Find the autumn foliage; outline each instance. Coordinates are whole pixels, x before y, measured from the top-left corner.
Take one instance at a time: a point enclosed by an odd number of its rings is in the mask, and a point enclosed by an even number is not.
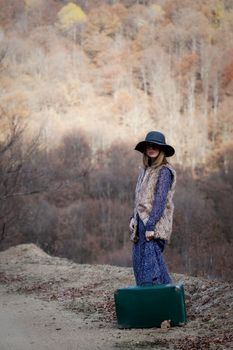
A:
[[[233,278],[230,268],[232,261],[231,253],[233,241],[231,208],[232,180],[232,127],[233,65],[232,61],[233,25],[233,5],[231,1],[215,0],[144,0],[94,1],[76,0],[72,1],[50,0],[0,1],[0,68],[1,72],[0,121],[0,162],[1,166],[0,231],[1,249],[20,242],[35,242],[51,253],[71,258],[79,262],[107,262],[119,264],[130,264],[130,244],[128,240],[128,218],[132,211],[134,187],[141,158],[133,150],[135,143],[142,139],[148,130],[161,130],[176,150],[173,162],[178,171],[178,181],[173,241],[167,252],[167,260],[173,270],[228,279]]]

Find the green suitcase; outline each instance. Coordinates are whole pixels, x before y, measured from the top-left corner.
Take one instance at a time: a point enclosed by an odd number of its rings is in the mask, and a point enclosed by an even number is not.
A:
[[[136,286],[131,286],[127,288],[121,288],[116,290],[114,294],[116,312],[118,327],[121,328],[143,328],[160,327],[163,321],[168,321],[170,326],[176,326],[186,324],[186,310],[185,303],[184,288],[182,284],[168,284],[166,285]]]

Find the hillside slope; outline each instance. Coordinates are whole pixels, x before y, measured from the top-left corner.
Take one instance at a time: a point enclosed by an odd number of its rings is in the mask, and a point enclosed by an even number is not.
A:
[[[1,340],[3,349],[9,339],[16,342],[14,349],[20,349],[17,337],[18,333],[26,332],[31,343],[30,348],[40,349],[32,336],[37,334],[37,341],[42,336],[43,340],[41,344],[47,343],[48,349],[64,349],[64,343],[68,349],[148,349],[233,349],[233,337],[232,333],[233,321],[233,289],[231,284],[190,277],[184,275],[172,274],[174,282],[182,281],[185,285],[188,322],[184,327],[177,327],[165,329],[121,330],[117,328],[114,311],[113,294],[115,289],[134,283],[131,269],[104,265],[84,265],[76,264],[68,260],[49,256],[33,244],[27,244],[14,247],[0,253],[0,284],[1,304],[0,320],[8,331]],[[29,319],[34,316],[37,322],[29,324]],[[20,324],[20,315],[26,321]],[[11,332],[17,335],[9,338]],[[67,336],[70,340],[66,344]],[[15,318],[17,310],[19,314]],[[20,331],[18,327],[24,327]]]
[[[46,149],[57,148],[66,134],[79,129],[83,130],[88,134],[92,149],[103,148],[115,141],[127,141],[129,133],[136,139],[143,137],[146,130],[155,129],[163,131],[177,150],[175,157],[177,163],[192,167],[202,164],[208,165],[209,157],[215,154],[216,150],[220,150],[225,160],[226,171],[228,169],[226,152],[232,140],[232,125],[233,65],[232,60],[233,40],[232,29],[233,7],[231,1],[216,0],[194,1],[187,0],[145,1],[85,1],[75,0],[69,3],[59,0],[44,1],[1,1],[0,30],[0,45],[1,83],[0,106],[5,117],[10,120],[16,116],[21,124],[26,119],[29,124],[28,134],[37,133],[41,128],[42,134],[41,141]],[[8,135],[5,124],[0,136]]]
[[[232,214],[233,182],[233,6],[233,0],[66,0],[0,0],[0,234],[0,251],[20,243],[35,243],[54,255],[71,259],[78,263],[97,263],[129,266],[130,258],[126,256],[131,244],[128,239],[128,220],[132,211],[134,190],[142,154],[134,150],[135,144],[144,139],[148,130],[161,130],[166,136],[166,141],[177,150],[171,160],[177,172],[177,182],[172,243],[165,254],[168,266],[181,273],[233,281],[233,218]]]

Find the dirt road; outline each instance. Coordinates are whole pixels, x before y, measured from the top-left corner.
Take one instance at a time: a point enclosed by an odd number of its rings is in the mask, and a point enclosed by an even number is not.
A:
[[[0,350],[99,350],[143,350],[147,349],[172,350],[212,350],[233,349],[233,289],[231,284],[214,281],[182,275],[172,274],[173,283],[182,282],[185,288],[188,323],[182,327],[122,330],[118,330],[116,322],[113,296],[116,289],[123,286],[133,285],[134,281],[131,269],[104,265],[80,265],[67,260],[49,256],[33,244],[14,247],[0,253]]]
[[[0,349],[3,350],[55,350],[65,350],[106,349],[111,349],[108,339],[102,340],[101,329],[96,330],[91,326],[87,324],[83,325],[83,320],[79,318],[76,314],[61,309],[57,302],[48,302],[28,296],[6,293],[5,288],[0,288]]]

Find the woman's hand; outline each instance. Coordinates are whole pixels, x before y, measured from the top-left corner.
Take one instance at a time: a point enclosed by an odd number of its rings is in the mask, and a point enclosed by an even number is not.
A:
[[[145,236],[147,241],[149,241],[153,239],[154,239],[155,235],[154,231],[146,231]]]
[[[129,228],[131,232],[133,231],[135,226],[134,223],[134,218],[131,218],[129,225]]]

